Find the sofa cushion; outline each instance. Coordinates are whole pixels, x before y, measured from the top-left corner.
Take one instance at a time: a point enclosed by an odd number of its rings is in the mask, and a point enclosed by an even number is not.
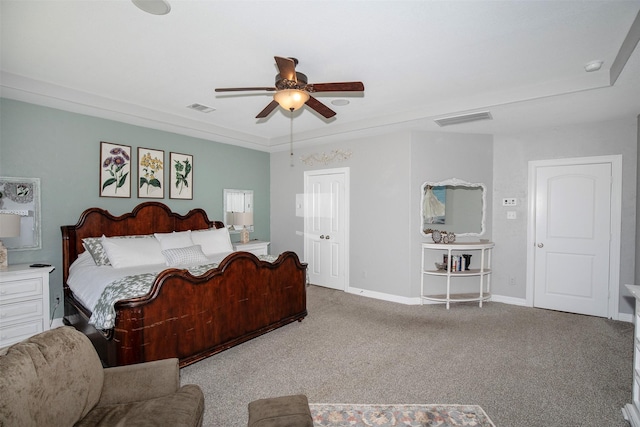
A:
[[[70,327],[61,327],[34,336],[25,341],[11,346],[0,360],[0,425],[13,426],[44,426],[54,424],[61,427],[72,426],[92,409],[99,400],[103,384],[103,370],[102,365],[89,339],[81,333]]]
[[[149,400],[122,404],[99,406],[92,410],[85,418],[75,425],[75,427],[84,427],[93,426],[104,427],[121,426],[154,427],[159,425],[177,427],[197,427],[202,425],[204,408],[204,397],[200,388],[196,385],[186,385],[181,387],[177,393]],[[163,424],[158,424],[161,419]]]

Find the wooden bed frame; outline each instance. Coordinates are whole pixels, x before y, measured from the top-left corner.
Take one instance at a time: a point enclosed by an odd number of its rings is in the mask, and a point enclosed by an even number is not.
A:
[[[253,254],[245,252],[235,252],[228,256],[215,268],[200,276],[193,276],[185,269],[169,268],[158,275],[148,294],[140,297],[118,301],[115,305],[116,319],[114,328],[107,331],[97,330],[87,322],[91,314],[76,298],[67,284],[70,264],[84,251],[82,239],[87,237],[135,235],[225,227],[221,221],[210,222],[204,209],[195,209],[183,216],[173,212],[163,203],[147,202],[139,205],[131,212],[117,217],[100,208],[92,208],[83,212],[76,225],[62,226],[64,292],[65,296],[65,323],[73,326],[89,337],[106,366],[116,366],[174,357],[180,358],[180,366],[185,366],[294,321],[301,321],[306,315],[306,264],[301,263],[294,252],[285,252],[273,263],[261,261]]]

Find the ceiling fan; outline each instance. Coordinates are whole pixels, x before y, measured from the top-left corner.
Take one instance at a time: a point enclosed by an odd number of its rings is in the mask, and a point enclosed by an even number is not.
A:
[[[364,86],[362,82],[309,83],[306,75],[295,70],[298,60],[294,58],[289,58],[274,56],[279,72],[275,78],[275,87],[216,88],[215,92],[254,91],[262,91],[275,92],[274,98],[255,118],[265,118],[278,106],[290,111],[294,111],[300,108],[305,104],[326,118],[334,117],[337,113],[309,94],[320,92],[341,92],[364,91]]]

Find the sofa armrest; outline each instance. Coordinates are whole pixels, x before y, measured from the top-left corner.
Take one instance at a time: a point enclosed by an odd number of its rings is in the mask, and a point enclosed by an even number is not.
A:
[[[104,368],[104,383],[101,396],[97,406],[117,404],[138,401],[142,401],[175,393],[180,387],[178,358],[167,359],[143,363],[108,368]]]

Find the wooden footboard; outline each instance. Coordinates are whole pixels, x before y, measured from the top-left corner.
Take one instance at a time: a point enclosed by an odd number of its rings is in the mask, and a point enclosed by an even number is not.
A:
[[[116,314],[115,327],[108,331],[99,331],[88,323],[91,314],[73,294],[67,283],[70,266],[84,249],[82,239],[89,237],[151,234],[155,232],[165,232],[225,227],[222,222],[209,220],[203,209],[193,209],[184,216],[173,212],[165,205],[158,202],[144,202],[130,212],[117,217],[102,209],[92,208],[83,211],[76,225],[62,226],[63,272],[65,299],[65,323],[74,326],[90,338],[106,366],[124,365],[173,357],[179,358],[182,367],[306,316],[306,264],[301,263],[294,252],[285,252],[273,263],[261,261],[253,254],[242,252],[233,253],[223,260],[218,268],[210,270],[201,276],[193,276],[185,269],[169,269],[160,273],[148,294],[142,297],[120,301],[115,304]]]
[[[115,306],[117,315],[115,328],[107,332],[97,331],[86,323],[87,311],[80,308],[70,292],[66,296],[67,311],[66,322],[75,326],[90,337],[106,366],[124,365],[178,356],[181,366],[185,366],[306,316],[306,265],[301,263],[294,252],[285,252],[273,263],[258,260],[255,255],[245,252],[236,252],[224,259],[218,268],[209,271],[201,276],[192,276],[187,270],[169,269],[160,273],[148,294],[142,297],[120,301]]]

